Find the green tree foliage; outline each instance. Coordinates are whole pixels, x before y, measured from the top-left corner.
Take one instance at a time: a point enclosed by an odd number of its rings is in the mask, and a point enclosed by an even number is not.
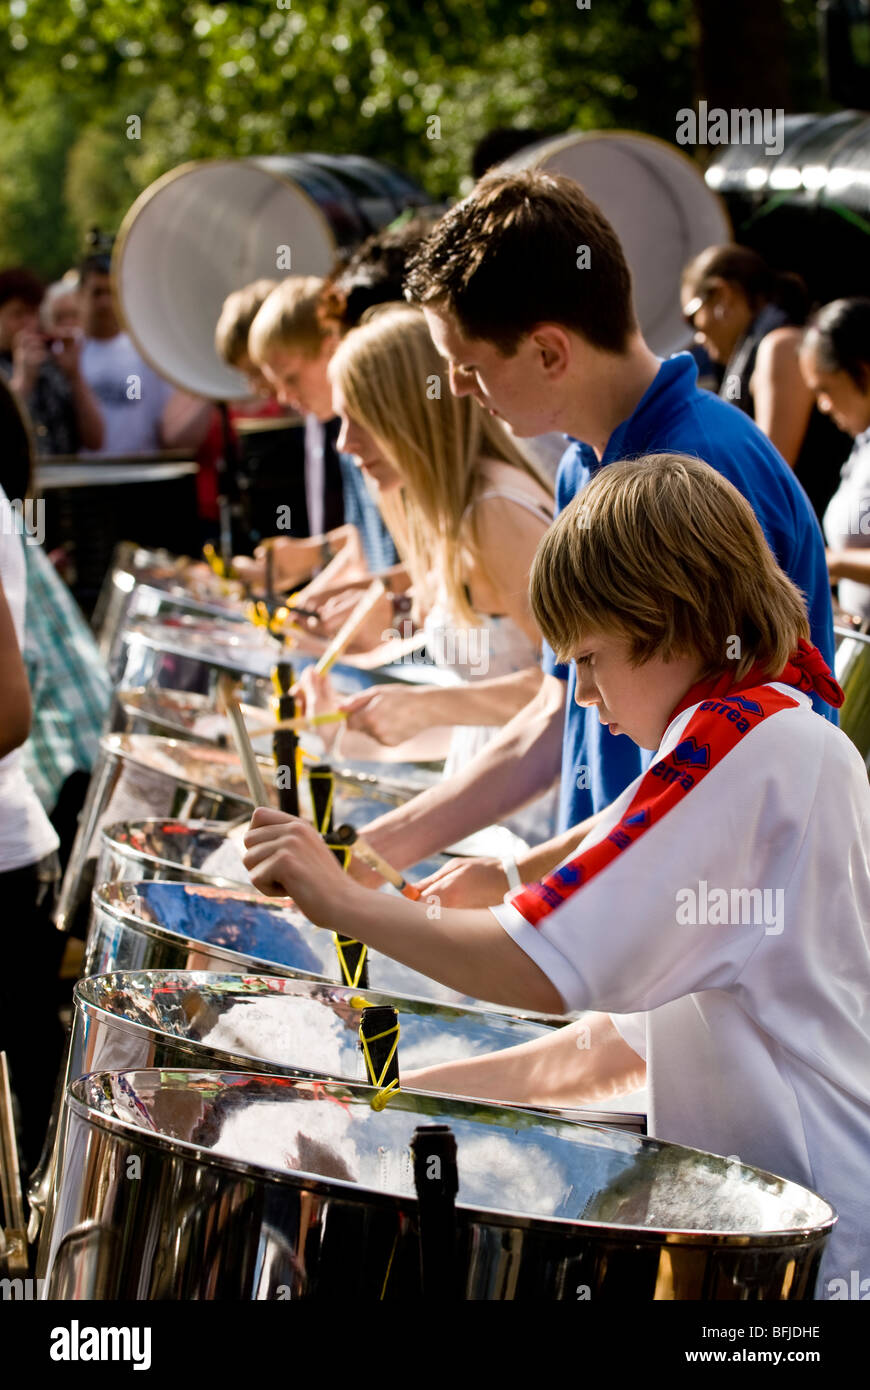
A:
[[[38,189],[55,216],[37,219],[29,244],[40,265],[59,271],[68,258],[68,234],[97,219],[116,220],[124,199],[184,159],[315,150],[366,154],[392,162],[417,179],[435,200],[454,196],[467,186],[471,149],[486,130],[500,124],[552,129],[630,128],[674,139],[675,112],[695,99],[696,18],[691,0],[587,0],[485,0],[245,0],[215,5],[185,0],[0,0],[0,66],[5,131],[34,119],[33,83],[44,83],[41,138],[17,138],[0,156],[0,209],[15,231],[4,228],[0,249],[24,252],[21,188]],[[804,104],[818,94],[813,0],[783,0]],[[72,149],[68,208],[61,203],[65,177],[58,170]],[[127,139],[127,116],[141,117],[141,140]],[[94,217],[88,217],[88,186],[93,188]],[[54,242],[41,230],[53,226]]]

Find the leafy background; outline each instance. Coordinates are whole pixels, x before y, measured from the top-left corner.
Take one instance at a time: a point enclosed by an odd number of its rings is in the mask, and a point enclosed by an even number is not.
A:
[[[414,177],[438,201],[467,190],[472,146],[487,129],[504,124],[551,130],[631,128],[674,140],[676,111],[705,95],[727,102],[729,73],[716,71],[720,43],[702,43],[713,22],[712,0],[589,0],[588,10],[569,0],[337,0],[329,4],[259,0],[219,4],[165,0],[0,0],[0,265],[25,262],[48,278],[61,274],[82,252],[84,234],[92,224],[113,232],[136,195],[162,172],[187,159],[315,150],[366,154],[392,162]],[[758,93],[753,104],[817,110],[824,106],[813,0],[715,0],[739,40],[741,24],[768,23],[779,67],[764,44],[737,46],[740,90]],[[427,117],[440,117],[441,140],[427,138]],[[141,139],[127,139],[130,115],[141,117]]]

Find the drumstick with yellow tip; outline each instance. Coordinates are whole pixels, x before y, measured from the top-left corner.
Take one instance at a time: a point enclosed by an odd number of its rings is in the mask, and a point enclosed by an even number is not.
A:
[[[248,723],[248,730],[251,735],[257,737],[263,734],[285,729],[300,732],[308,731],[321,725],[343,721],[347,719],[347,711],[337,710],[310,716],[298,716],[273,723]]]
[[[255,806],[268,807],[272,804],[267,794],[242,713],[236,698],[234,683],[229,673],[224,673],[220,678],[218,684],[219,701],[223,706],[229,719],[232,736],[240,759],[249,790]]]
[[[345,649],[358,629],[378,601],[386,592],[385,585],[381,579],[377,577],[365,591],[316,664],[315,671],[317,675],[325,675]]]
[[[329,840],[352,848],[354,854],[358,857],[406,897],[416,901],[422,897],[418,888],[410,883],[371,846],[359,836],[352,826],[346,824],[338,827],[333,833]]]

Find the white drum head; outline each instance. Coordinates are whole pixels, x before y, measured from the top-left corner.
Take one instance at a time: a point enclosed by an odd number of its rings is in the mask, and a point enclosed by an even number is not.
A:
[[[528,147],[500,166],[505,172],[534,167],[562,174],[577,182],[601,208],[619,236],[632,274],[636,312],[646,341],[655,353],[664,357],[686,347],[692,337],[682,317],[680,302],[680,277],[685,264],[707,246],[732,241],[732,229],[723,203],[706,185],[702,174],[687,157],[661,140],[631,132],[572,133]]]
[[[214,332],[224,299],[231,292],[260,277],[279,279],[285,274],[324,275],[332,268],[336,242],[324,213],[300,187],[264,161],[218,160],[187,164],[163,176],[140,195],[127,214],[118,237],[113,262],[113,274],[124,324],[146,361],[181,389],[218,401],[239,398],[250,394],[242,375],[223,364],[214,347]],[[290,246],[290,271],[277,269],[278,247]]]

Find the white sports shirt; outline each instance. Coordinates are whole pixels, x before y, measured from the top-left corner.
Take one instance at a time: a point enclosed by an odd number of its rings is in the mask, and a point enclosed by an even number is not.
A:
[[[608,1010],[625,1039],[646,1061],[651,1135],[741,1160],[815,1189],[836,1207],[840,1218],[823,1257],[815,1297],[843,1297],[837,1279],[854,1288],[870,1275],[870,790],[862,758],[844,733],[813,711],[809,699],[789,684],[769,683],[728,698],[703,699],[671,720],[651,768],[628,787],[580,848],[541,883],[524,887],[492,912],[559,990],[567,1010]]]

